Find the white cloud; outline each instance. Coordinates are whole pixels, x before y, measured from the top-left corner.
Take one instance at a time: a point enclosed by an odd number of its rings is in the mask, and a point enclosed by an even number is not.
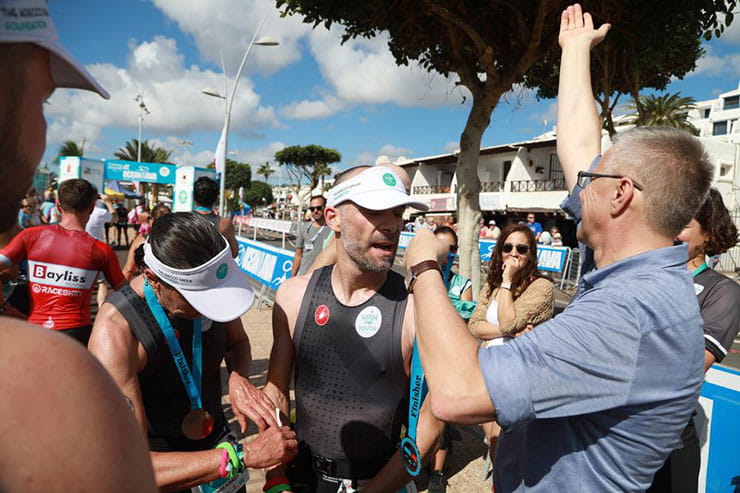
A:
[[[740,76],[740,54],[736,53],[728,54],[724,56],[719,56],[713,55],[708,49],[706,54],[698,60],[696,69],[686,76],[693,76],[698,75],[716,77],[722,77],[722,76],[735,78]]]
[[[445,153],[453,153],[459,150],[460,141],[451,141],[447,143],[446,143],[444,147],[443,148]]]
[[[719,39],[723,41],[727,41],[733,43],[740,43],[740,19],[738,19],[738,15],[736,14],[732,23],[729,27],[726,27],[725,31]],[[722,22],[724,25],[724,16],[722,16]]]
[[[117,67],[111,64],[98,64],[87,67],[90,71],[111,94],[111,101],[106,101],[94,94],[81,91],[59,90],[55,92],[46,111],[51,120],[50,145],[56,144],[55,139],[86,137],[91,143],[98,138],[102,127],[130,128],[134,137],[138,128],[139,104],[133,99],[141,93],[150,113],[144,116],[144,140],[163,134],[187,135],[196,131],[219,131],[223,125],[223,101],[202,94],[201,89],[208,87],[222,87],[224,75],[208,70],[202,70],[194,65],[188,68],[183,66],[183,57],[178,51],[176,41],[157,35],[153,40],[130,45],[131,51],[127,67]],[[249,79],[242,79],[233,104],[231,116],[231,133],[246,134],[250,129],[280,126],[273,108],[260,105],[260,98]],[[71,126],[69,136],[65,136],[62,128]]]
[[[557,118],[557,103],[550,103],[545,107],[543,111],[533,113],[530,117],[530,119],[537,122],[541,124],[546,128],[552,127],[555,123]]]
[[[352,165],[374,165],[378,157],[382,155],[387,156],[392,162],[396,162],[400,158],[408,158],[414,155],[414,151],[409,148],[396,146],[391,144],[386,144],[375,151],[366,150],[361,152],[353,158]]]
[[[280,45],[275,47],[254,46],[245,69],[247,73],[256,70],[266,74],[270,74],[298,60],[301,55],[298,40],[311,30],[311,26],[303,23],[299,17],[281,18],[272,0],[210,0],[206,2],[199,0],[154,0],[154,4],[170,18],[174,20],[182,31],[193,36],[199,51],[204,58],[220,67],[220,53],[223,53],[228,73],[234,74],[261,20],[266,19],[258,37],[269,36],[279,41]]]
[[[280,114],[288,118],[301,120],[314,119],[321,119],[329,117],[335,114],[345,106],[345,103],[332,96],[328,96],[323,100],[305,100],[292,103],[280,109]]]

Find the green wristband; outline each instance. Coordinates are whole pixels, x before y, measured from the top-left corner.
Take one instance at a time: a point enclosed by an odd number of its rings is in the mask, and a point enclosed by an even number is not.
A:
[[[285,491],[289,491],[291,490],[291,486],[287,484],[279,484],[272,487],[265,492],[266,493],[277,493]]]
[[[233,467],[228,477],[231,478],[241,469],[241,463],[239,459],[235,449],[232,443],[228,442],[222,442],[216,446],[217,450],[219,448],[226,450],[230,458],[231,463]]]

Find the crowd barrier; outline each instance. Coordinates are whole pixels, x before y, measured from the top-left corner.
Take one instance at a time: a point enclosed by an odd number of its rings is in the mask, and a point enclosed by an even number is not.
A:
[[[294,229],[294,222],[281,220],[260,218],[249,216],[236,216],[233,218],[233,222],[237,227],[237,235],[242,235],[242,227],[248,227],[253,229],[253,240],[257,241],[257,232],[261,229],[267,231],[280,233],[282,238],[282,248],[285,248],[286,239],[286,235],[290,234]]]
[[[293,264],[294,252],[283,248],[279,248],[257,241],[237,236],[239,251],[236,261],[239,267],[251,278],[259,283],[260,287],[258,294],[257,305],[258,309],[264,303],[270,304],[274,299],[274,293],[285,280],[290,276]]]
[[[728,493],[740,491],[740,454],[737,449],[740,442],[740,372],[720,365],[713,365],[707,372],[699,401],[701,407],[694,420],[701,444],[701,465],[699,477],[699,493]]]

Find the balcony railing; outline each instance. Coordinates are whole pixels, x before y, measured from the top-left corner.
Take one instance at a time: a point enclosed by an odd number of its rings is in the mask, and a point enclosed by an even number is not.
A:
[[[447,185],[427,185],[425,186],[414,186],[412,194],[417,195],[425,195],[432,194],[451,193],[451,186]]]
[[[481,192],[500,192],[504,191],[504,186],[505,182],[501,181],[496,181],[492,182],[481,182]]]
[[[566,190],[564,179],[558,179],[554,180],[527,180],[511,181],[511,192],[530,192],[553,191],[557,191]]]

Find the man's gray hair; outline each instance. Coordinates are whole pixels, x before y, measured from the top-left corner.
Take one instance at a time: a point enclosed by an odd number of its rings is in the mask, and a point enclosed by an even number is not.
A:
[[[714,170],[708,155],[699,139],[685,131],[666,127],[639,127],[618,135],[610,152],[610,159],[605,164],[606,172],[616,174],[624,173],[632,178],[643,187],[645,206],[647,223],[657,232],[674,238],[690,221],[705,199],[712,181]]]

